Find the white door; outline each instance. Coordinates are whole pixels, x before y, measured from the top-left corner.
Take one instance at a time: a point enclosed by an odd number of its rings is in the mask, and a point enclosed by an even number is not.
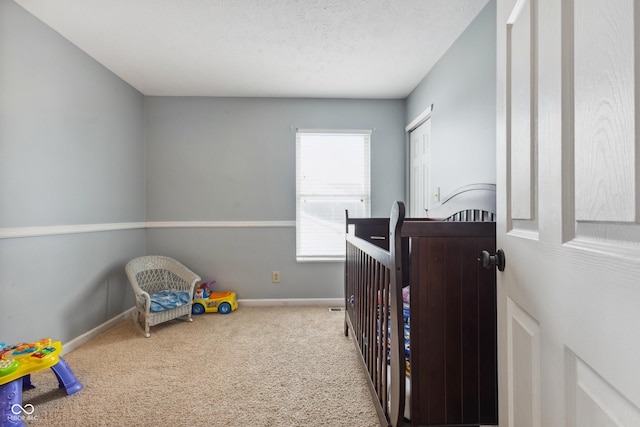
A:
[[[425,216],[425,210],[430,208],[429,201],[429,153],[431,130],[431,121],[429,118],[410,132],[410,168],[411,172],[410,177],[410,215],[415,218]]]
[[[525,427],[569,426],[573,427],[640,426],[640,143],[640,7],[640,3],[630,0],[498,0],[497,16],[498,246],[506,253],[506,270],[498,273],[499,374],[500,426]]]

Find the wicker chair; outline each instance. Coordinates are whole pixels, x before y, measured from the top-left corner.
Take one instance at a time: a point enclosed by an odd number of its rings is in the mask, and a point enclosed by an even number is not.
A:
[[[125,270],[136,297],[136,310],[132,318],[136,326],[146,337],[150,337],[150,327],[170,320],[179,318],[185,320],[191,321],[192,300],[195,284],[202,279],[178,261],[165,256],[143,256],[131,260],[126,265]]]

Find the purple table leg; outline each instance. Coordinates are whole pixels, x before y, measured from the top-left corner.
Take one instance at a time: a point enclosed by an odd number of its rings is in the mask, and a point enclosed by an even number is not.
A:
[[[77,379],[73,373],[67,362],[61,357],[59,357],[59,362],[51,368],[56,376],[58,380],[59,384],[59,388],[65,388],[68,395],[72,395],[83,388],[83,386]]]
[[[22,389],[23,383],[22,378],[18,378],[18,379],[0,386],[0,427],[26,427],[22,420]]]
[[[31,382],[31,375],[29,374],[26,375],[22,377],[23,382],[22,387],[23,392],[27,390],[29,390],[35,388],[35,387]]]
[[[23,422],[23,415],[24,409],[22,405],[22,398],[23,386],[25,390],[35,387],[31,383],[30,374],[0,386],[0,427],[27,427]],[[84,387],[76,378],[66,361],[60,356],[58,363],[51,367],[58,380],[60,388],[65,388],[68,395],[72,395]],[[33,409],[33,405],[26,405],[27,409]]]

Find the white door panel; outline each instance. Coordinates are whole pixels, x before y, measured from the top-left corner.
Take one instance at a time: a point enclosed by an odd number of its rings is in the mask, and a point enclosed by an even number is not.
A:
[[[509,18],[507,30],[508,46],[508,77],[510,85],[509,96],[510,151],[511,181],[511,219],[533,219],[533,181],[532,172],[534,135],[533,130],[535,94],[533,90],[535,75],[532,58],[535,52],[534,36],[533,32],[535,12],[533,8],[533,0],[525,0],[520,2]]]
[[[575,0],[574,7],[573,49],[575,68],[574,78],[575,142],[575,158],[576,220],[588,220],[634,222],[636,217],[635,176],[635,115],[634,100],[636,96],[634,89],[634,0],[601,1],[589,0]]]
[[[631,0],[498,0],[497,30],[498,242],[506,255],[506,270],[498,275],[499,365],[500,422],[502,426],[640,426],[640,227],[638,223],[639,132],[636,121],[640,90],[639,69],[640,8]]]
[[[510,425],[533,427],[540,427],[540,383],[541,379],[540,370],[540,325],[512,300],[507,298],[507,349],[509,364],[507,368],[507,375],[509,387],[508,408],[518,408],[518,411],[509,411]]]
[[[630,402],[602,378],[589,366],[572,353],[567,352],[566,370],[568,393],[568,411],[571,415],[568,420],[569,427],[623,426],[633,426],[640,425],[640,412],[636,406]]]
[[[430,166],[430,149],[431,127],[431,119],[427,120],[414,129],[410,133],[410,168],[411,172],[410,189],[410,199],[411,217],[417,218],[425,216],[425,211],[430,208],[429,172]]]

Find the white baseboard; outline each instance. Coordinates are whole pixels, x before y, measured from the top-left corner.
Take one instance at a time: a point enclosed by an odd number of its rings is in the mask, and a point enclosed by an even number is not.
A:
[[[295,298],[293,299],[239,299],[238,302],[240,306],[244,305],[249,306],[344,306],[344,298]]]
[[[110,319],[94,328],[64,344],[61,353],[62,356],[81,346],[83,344],[87,342],[121,322],[123,320],[132,316],[132,315],[135,310],[135,306],[126,311]]]

